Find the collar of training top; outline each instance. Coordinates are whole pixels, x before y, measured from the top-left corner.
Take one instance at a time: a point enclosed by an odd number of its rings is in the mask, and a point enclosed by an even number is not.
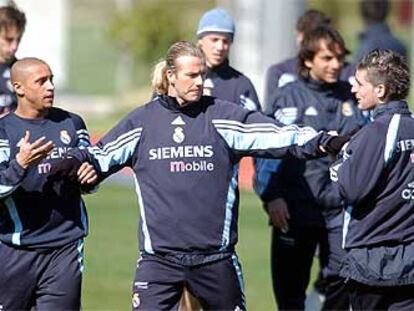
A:
[[[383,114],[393,114],[397,113],[402,114],[411,114],[408,107],[407,102],[403,101],[391,101],[386,103],[377,105],[374,109],[372,115],[374,119],[378,117]]]
[[[184,106],[180,106],[175,97],[173,97],[165,95],[160,95],[159,97],[159,101],[161,105],[170,110],[186,114],[190,116],[194,116],[203,111],[206,107],[214,102],[214,98],[212,97],[206,96],[202,96],[199,101],[188,104]]]

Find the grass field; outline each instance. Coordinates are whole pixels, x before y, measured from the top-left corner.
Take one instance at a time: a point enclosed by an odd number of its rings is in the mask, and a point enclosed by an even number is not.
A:
[[[90,227],[90,233],[86,241],[84,282],[83,287],[83,310],[130,310],[131,285],[135,270],[135,264],[137,257],[137,242],[136,233],[139,214],[134,190],[130,187],[123,187],[110,184],[104,184],[98,193],[85,197],[89,213]],[[247,303],[250,310],[274,310],[275,306],[271,289],[269,266],[269,241],[270,233],[267,223],[267,219],[256,196],[251,192],[242,192],[241,197],[238,252],[242,263],[246,286]]]

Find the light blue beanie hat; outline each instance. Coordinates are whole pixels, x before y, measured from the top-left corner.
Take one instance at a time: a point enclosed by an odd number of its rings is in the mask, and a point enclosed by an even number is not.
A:
[[[203,36],[203,34],[211,32],[231,34],[232,39],[235,33],[235,24],[232,18],[228,13],[228,12],[221,8],[216,8],[206,12],[200,19],[197,31],[197,38]]]

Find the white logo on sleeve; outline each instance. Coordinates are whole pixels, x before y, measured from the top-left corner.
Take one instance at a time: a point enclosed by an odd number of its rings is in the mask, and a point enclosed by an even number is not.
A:
[[[410,200],[414,199],[414,182],[409,182],[407,186],[401,193],[401,197],[405,200]]]
[[[251,99],[242,94],[241,96],[240,94],[240,101],[242,105],[242,107],[250,111],[256,111],[257,109],[257,107],[254,101]]]
[[[279,88],[284,86],[288,84],[297,80],[297,76],[294,74],[289,73],[285,73],[281,75],[278,81],[278,86]]]
[[[294,123],[297,118],[298,114],[298,109],[295,107],[285,107],[287,108],[283,108],[276,110],[276,112],[274,114],[275,118],[282,123],[286,125],[290,125],[290,124]]]

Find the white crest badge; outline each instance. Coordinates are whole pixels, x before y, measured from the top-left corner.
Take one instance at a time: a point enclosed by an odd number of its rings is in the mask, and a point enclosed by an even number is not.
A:
[[[342,103],[342,114],[347,117],[349,117],[353,115],[353,110],[352,105],[351,103],[346,101],[347,102]]]
[[[174,142],[178,143],[182,143],[184,141],[185,137],[184,132],[182,127],[176,127],[174,130],[173,137],[172,137]]]
[[[67,145],[71,142],[71,138],[67,130],[61,130],[60,133],[60,139],[63,143]]]
[[[134,309],[135,307],[135,309],[139,307],[140,305],[140,297],[138,293],[134,293],[132,299],[132,304]]]

